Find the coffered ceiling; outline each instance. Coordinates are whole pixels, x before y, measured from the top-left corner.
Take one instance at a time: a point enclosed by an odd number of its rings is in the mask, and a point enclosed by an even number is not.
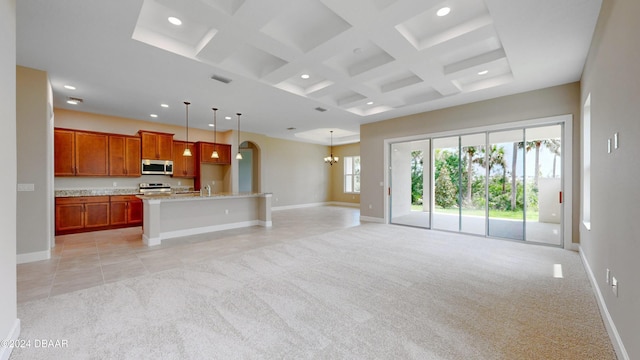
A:
[[[214,107],[219,108],[218,131],[236,128],[236,113],[242,113],[242,129],[274,137],[328,144],[330,130],[334,130],[334,144],[358,141],[361,124],[567,83],[579,80],[602,0],[208,0],[21,0],[17,2],[17,64],[48,71],[53,86],[55,107],[182,125],[184,121],[184,101],[190,101],[190,125],[209,130]],[[69,96],[84,100],[78,105],[67,104]],[[180,26],[168,22],[170,16],[181,20]]]

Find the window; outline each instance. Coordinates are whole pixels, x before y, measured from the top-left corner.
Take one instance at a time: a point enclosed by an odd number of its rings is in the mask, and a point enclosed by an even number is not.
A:
[[[344,158],[344,193],[360,193],[360,156],[349,156]]]

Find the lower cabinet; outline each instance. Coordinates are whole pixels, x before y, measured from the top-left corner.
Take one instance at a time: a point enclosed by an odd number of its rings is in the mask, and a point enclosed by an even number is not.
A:
[[[142,224],[142,200],[130,195],[120,195],[116,196],[98,196],[76,197],[60,197],[55,199],[55,233],[58,235],[130,226],[138,226]]]
[[[120,195],[116,196],[111,196],[111,202],[110,204],[111,214],[110,225],[127,225],[136,226],[142,224],[142,200],[130,195]]]
[[[109,226],[110,201],[109,196],[92,196],[90,197],[78,197],[56,198],[56,233],[73,232],[83,231],[99,228],[103,228]]]

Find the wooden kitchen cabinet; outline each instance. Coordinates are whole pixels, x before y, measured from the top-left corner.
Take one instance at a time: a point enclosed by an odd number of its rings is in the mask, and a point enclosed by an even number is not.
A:
[[[199,162],[203,163],[216,164],[231,164],[231,145],[225,144],[212,143],[204,142],[198,142]],[[211,155],[214,149],[218,151],[219,157],[218,159],[211,158]]]
[[[68,197],[56,198],[55,203],[55,225],[56,235],[66,233],[93,230],[99,228],[105,228],[109,226],[110,218],[110,202],[109,196],[91,196],[87,197]]]
[[[112,176],[135,177],[141,177],[141,141],[140,137],[117,135],[109,135],[109,175]]]
[[[191,142],[187,143],[183,141],[173,141],[173,177],[181,177],[192,178],[196,176],[196,148],[195,144]],[[186,146],[191,150],[192,156],[188,157],[182,155]]]
[[[110,226],[123,225],[138,225],[142,224],[143,209],[142,200],[133,195],[112,195],[110,198]]]
[[[141,140],[142,159],[163,160],[173,160],[173,134],[164,133],[141,130],[139,132]]]
[[[75,152],[76,176],[109,176],[108,163],[108,134],[75,131]]]
[[[70,129],[54,129],[54,176],[109,176],[108,153],[108,135],[102,133],[68,130]]]
[[[54,129],[54,174],[57,176],[74,176],[76,167],[75,164],[75,131],[63,129]]]

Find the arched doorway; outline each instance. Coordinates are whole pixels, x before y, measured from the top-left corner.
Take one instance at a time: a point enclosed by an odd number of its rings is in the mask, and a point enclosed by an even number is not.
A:
[[[260,149],[256,144],[250,141],[243,141],[240,146],[239,151],[242,155],[242,159],[238,163],[239,192],[245,193],[250,192],[256,193],[260,191]]]

